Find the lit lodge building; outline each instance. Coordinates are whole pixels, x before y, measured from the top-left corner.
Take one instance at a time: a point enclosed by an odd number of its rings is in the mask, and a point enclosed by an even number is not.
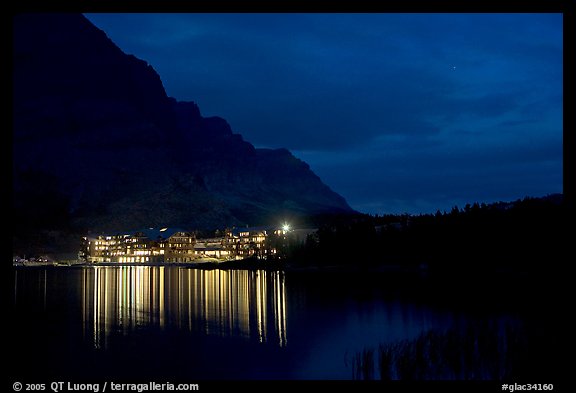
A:
[[[261,257],[275,256],[278,251],[278,242],[273,241],[286,235],[290,229],[287,225],[280,229],[274,229],[263,227],[241,228],[236,228],[225,231],[225,243],[227,247],[236,258],[240,259],[254,256]]]
[[[196,239],[195,233],[175,228],[167,228],[157,229],[151,228],[123,234],[87,236],[82,238],[82,245],[78,255],[79,260],[88,263],[172,263],[191,262],[205,258],[220,260],[242,259],[252,257],[261,258],[278,257],[281,249],[286,242],[286,236],[292,230],[286,225],[279,229],[260,227],[227,229],[218,237],[206,239]]]
[[[179,229],[164,228],[160,229],[149,228],[144,230],[139,230],[129,234],[101,235],[84,237],[78,259],[91,263],[107,262],[128,263],[151,263],[174,262],[191,262],[194,258],[194,247],[196,240],[193,233]]]

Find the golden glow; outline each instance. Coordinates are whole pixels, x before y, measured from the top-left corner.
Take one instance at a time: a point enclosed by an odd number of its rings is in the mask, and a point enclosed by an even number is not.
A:
[[[274,284],[274,297],[273,303],[277,308],[274,316],[276,324],[276,331],[278,332],[279,346],[283,347],[287,345],[286,334],[286,300],[284,280],[284,275],[280,272],[274,272],[275,277]]]
[[[164,328],[166,324],[186,330],[203,332],[210,335],[252,337],[263,343],[269,341],[281,346],[286,346],[286,298],[283,272],[232,270],[206,270],[171,268],[152,266],[120,266],[116,267],[98,266],[84,270],[82,304],[85,335],[93,337],[94,348],[106,348],[110,335],[116,332],[127,334],[139,327],[147,326]]]
[[[143,232],[128,234],[108,236],[98,236],[94,238],[84,237],[83,247],[79,253],[86,261],[95,263],[102,262],[136,263],[157,262],[192,262],[203,257],[217,258],[221,260],[234,259],[240,259],[253,255],[260,257],[278,254],[277,250],[267,243],[268,234],[267,230],[245,228],[236,233],[228,230],[222,232],[221,237],[197,240],[193,233],[182,231],[176,232],[171,236],[154,240],[146,237]],[[292,230],[290,223],[284,222],[281,228],[277,228],[270,232],[277,236],[284,236]],[[169,228],[161,228],[159,232],[166,232]]]

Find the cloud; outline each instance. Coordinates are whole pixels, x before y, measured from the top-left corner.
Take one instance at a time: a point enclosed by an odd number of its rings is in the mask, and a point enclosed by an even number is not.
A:
[[[361,211],[374,213],[395,212],[429,212],[441,208],[448,209],[455,204],[515,199],[530,195],[536,196],[562,191],[562,146],[561,133],[556,132],[546,136],[533,137],[530,133],[516,139],[480,138],[467,144],[460,142],[451,143],[441,138],[434,137],[423,139],[389,137],[379,139],[377,143],[343,152],[296,152],[297,156],[308,162],[314,171],[337,191],[342,193],[353,207]],[[385,206],[390,203],[385,210],[377,210],[377,206]]]
[[[557,41],[546,41],[546,27],[558,20],[557,16],[449,14],[430,15],[412,14],[192,14],[90,15],[93,19],[113,26],[124,23],[130,34],[117,34],[141,52],[159,72],[169,93],[176,98],[197,101],[205,114],[225,116],[235,130],[257,145],[298,149],[332,149],[355,145],[360,141],[391,133],[421,135],[435,133],[445,124],[434,122],[442,118],[446,121],[470,120],[462,116],[489,117],[501,116],[519,106],[525,84],[510,84],[508,79],[529,72],[542,75],[542,60],[557,56]],[[524,30],[538,36],[523,37]],[[538,84],[531,83],[530,89],[539,89]]]
[[[257,146],[290,149],[305,160],[320,177],[359,210],[390,206],[415,212],[428,207],[462,201],[503,199],[557,192],[562,188],[562,14],[519,14],[88,14],[89,18],[106,31],[122,49],[146,60],[158,71],[169,94],[178,99],[197,101],[204,116],[223,116],[238,133]]]

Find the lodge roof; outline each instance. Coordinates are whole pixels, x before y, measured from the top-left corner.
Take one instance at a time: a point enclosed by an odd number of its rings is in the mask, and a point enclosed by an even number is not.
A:
[[[147,229],[142,229],[132,232],[133,236],[138,233],[142,233],[146,237],[149,239],[161,239],[159,240],[167,239],[171,237],[180,232],[188,233],[190,236],[191,232],[187,231],[180,228],[145,228]]]
[[[248,232],[252,233],[257,232],[261,232],[265,231],[269,232],[274,230],[274,228],[270,226],[260,226],[256,227],[245,227],[233,228],[231,231],[233,235],[239,235],[239,233]]]
[[[180,232],[183,232],[191,236],[192,232],[184,230],[180,228],[140,228],[142,229],[133,230],[129,231],[119,232],[97,235],[98,236],[127,236],[142,236],[152,240],[165,240],[171,237]]]

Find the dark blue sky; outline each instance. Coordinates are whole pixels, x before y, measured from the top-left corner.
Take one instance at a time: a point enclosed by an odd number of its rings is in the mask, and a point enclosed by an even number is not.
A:
[[[475,202],[490,202],[562,192],[563,19],[561,14],[155,14],[103,14],[84,14],[126,52],[149,62],[159,74],[168,94],[176,99],[197,102],[204,116],[219,115],[256,147],[287,148],[306,162],[334,190],[344,196],[352,207],[365,213],[427,213]]]

